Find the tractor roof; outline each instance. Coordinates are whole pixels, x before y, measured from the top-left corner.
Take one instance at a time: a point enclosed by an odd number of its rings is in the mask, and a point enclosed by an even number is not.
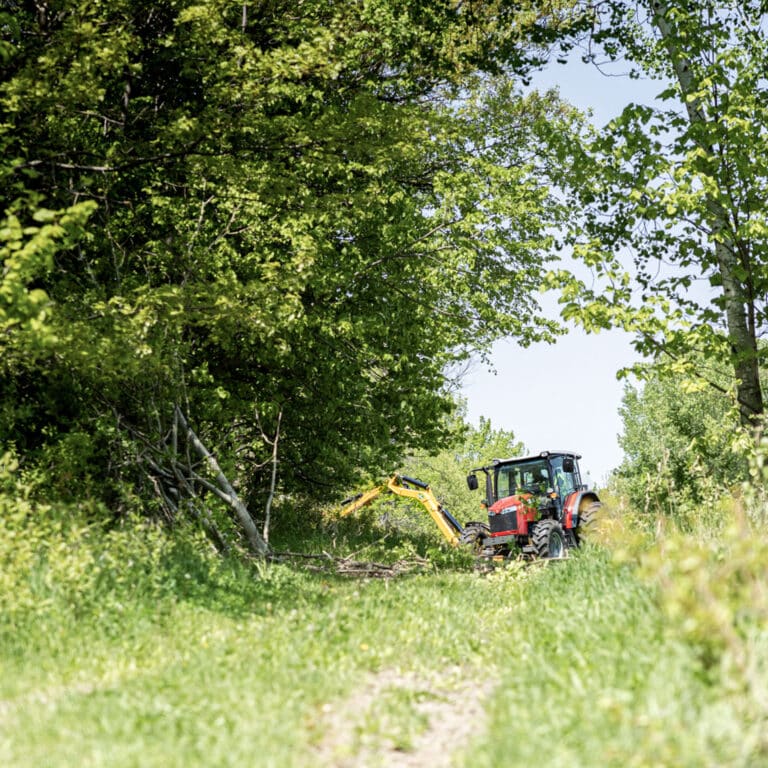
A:
[[[559,450],[554,450],[552,451],[543,451],[538,454],[533,454],[525,456],[503,459],[495,458],[491,461],[493,465],[508,464],[512,463],[525,462],[537,459],[544,458],[551,456],[570,456],[577,460],[581,458],[581,455],[573,451]]]

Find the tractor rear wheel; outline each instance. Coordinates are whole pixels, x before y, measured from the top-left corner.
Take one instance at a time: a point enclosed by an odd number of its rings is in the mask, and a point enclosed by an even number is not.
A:
[[[541,558],[559,558],[564,556],[566,547],[564,531],[559,522],[551,519],[539,521],[536,525],[532,537],[532,542],[537,554]]]
[[[490,528],[487,524],[479,522],[468,522],[465,526],[459,538],[459,544],[469,546],[475,553],[479,553],[483,549],[486,539],[490,534]]]
[[[579,524],[576,530],[577,539],[585,538],[589,539],[591,534],[595,533],[600,512],[603,504],[599,501],[591,501],[586,504],[583,509],[579,509]]]

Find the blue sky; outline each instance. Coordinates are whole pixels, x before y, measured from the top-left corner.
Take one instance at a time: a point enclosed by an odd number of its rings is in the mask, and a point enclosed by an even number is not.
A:
[[[553,345],[537,344],[523,350],[513,341],[499,342],[494,346],[491,359],[495,372],[489,371],[478,362],[464,379],[462,394],[467,400],[469,420],[477,424],[480,416],[490,417],[494,427],[513,431],[529,452],[558,449],[574,450],[582,454],[581,471],[590,475],[590,483],[600,485],[623,457],[617,440],[622,427],[619,412],[625,383],[616,379],[617,371],[639,359],[631,347],[631,338],[618,330],[591,336],[575,328]],[[593,65],[583,64],[576,55],[567,65],[553,65],[534,80],[533,86],[542,89],[557,85],[562,97],[580,109],[592,111],[594,124],[602,125],[616,115],[631,101],[648,103],[664,88],[660,82],[632,80],[625,76],[604,76]]]

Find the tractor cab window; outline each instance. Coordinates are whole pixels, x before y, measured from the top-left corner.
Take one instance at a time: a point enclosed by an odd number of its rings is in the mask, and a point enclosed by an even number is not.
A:
[[[497,498],[503,498],[514,494],[516,490],[516,482],[512,467],[504,467],[499,470],[497,478]]]
[[[551,485],[549,470],[546,461],[542,459],[533,460],[500,467],[497,472],[497,498],[523,493],[531,493],[537,495],[544,494]]]
[[[574,466],[571,472],[566,472],[563,465],[564,461],[564,457],[560,456],[551,457],[551,462],[554,478],[554,489],[560,496],[562,500],[570,493],[577,489],[579,485],[579,478],[576,476],[578,471]]]

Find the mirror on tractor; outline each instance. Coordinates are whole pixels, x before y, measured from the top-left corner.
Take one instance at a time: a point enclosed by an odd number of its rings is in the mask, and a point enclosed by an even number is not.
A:
[[[469,490],[472,491],[476,490],[479,486],[477,477],[473,474],[469,474],[467,477],[467,485]]]
[[[563,471],[567,473],[572,473],[575,467],[573,457],[564,457],[562,467]]]

